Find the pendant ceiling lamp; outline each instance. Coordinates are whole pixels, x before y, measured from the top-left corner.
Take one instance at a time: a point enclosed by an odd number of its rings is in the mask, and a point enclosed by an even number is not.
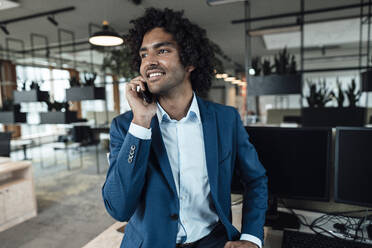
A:
[[[123,39],[119,34],[114,31],[109,29],[109,24],[107,21],[103,21],[102,30],[97,32],[90,36],[89,41],[92,45],[101,46],[117,46],[122,44],[123,43]]]

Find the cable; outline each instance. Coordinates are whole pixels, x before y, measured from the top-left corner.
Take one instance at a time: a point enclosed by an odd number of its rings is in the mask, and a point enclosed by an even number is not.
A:
[[[327,234],[332,237],[343,240],[348,240],[352,239],[355,241],[359,240],[361,241],[365,240],[364,235],[362,228],[363,223],[368,220],[372,222],[372,214],[368,214],[369,209],[363,210],[358,210],[339,212],[334,212],[326,213],[320,216],[313,221],[309,224],[304,216],[296,213],[292,208],[288,207],[283,199],[278,198],[285,208],[291,212],[299,221],[301,225],[308,227],[317,235],[322,235]],[[345,236],[343,237],[337,236],[331,231],[324,228],[323,226],[329,223],[339,223],[344,224],[346,228],[346,232],[341,234]],[[358,217],[353,217],[343,216],[346,214],[360,213],[362,212],[366,212],[364,217],[356,219]],[[361,236],[357,236],[359,231],[361,231]],[[353,234],[349,231],[354,231],[355,233]]]
[[[301,224],[308,227],[310,226],[307,222],[306,218],[302,215],[295,213],[292,208],[287,207],[286,204],[283,199],[279,198],[277,199],[282,203],[284,207],[288,210],[299,220],[300,224]],[[300,219],[303,218],[303,220]]]

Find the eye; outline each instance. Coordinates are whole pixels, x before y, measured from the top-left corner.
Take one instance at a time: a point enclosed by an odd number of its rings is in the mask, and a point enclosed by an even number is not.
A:
[[[147,54],[145,53],[141,53],[140,56],[142,60],[143,58],[147,57]]]
[[[170,52],[169,51],[165,49],[159,49],[159,54],[162,54]]]

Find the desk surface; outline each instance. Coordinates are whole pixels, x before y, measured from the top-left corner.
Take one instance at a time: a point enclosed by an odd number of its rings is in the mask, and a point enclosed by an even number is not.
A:
[[[12,145],[10,146],[17,146],[30,145],[34,142],[33,141],[29,139],[25,140],[11,140],[10,144]]]
[[[81,248],[110,248],[119,247],[122,240],[124,234],[116,230],[126,224],[126,222],[116,222],[99,235],[84,246]]]
[[[10,157],[0,157],[0,164],[10,162],[11,161]]]
[[[124,235],[116,230],[121,227],[126,223],[121,222],[117,222],[111,226],[88,243],[82,248],[106,248],[119,247]],[[265,248],[281,248],[282,241],[283,231],[279,230],[274,230],[269,227],[265,227]],[[233,218],[233,225],[240,231],[241,210],[242,204],[232,206]],[[306,219],[309,224],[314,220],[324,214],[322,213],[314,212],[299,210],[293,210],[298,214],[303,215]],[[308,227],[303,226],[302,225],[298,231],[312,233],[312,231]],[[288,212],[287,210],[279,208],[279,210],[284,212]],[[329,227],[329,230],[332,230],[332,227]]]
[[[1,163],[0,166],[0,175],[3,174],[9,173],[15,171],[25,169],[29,167],[31,167],[31,162],[27,161],[7,161],[9,162]]]
[[[104,231],[96,237],[83,247],[84,248],[108,248],[119,247],[121,243],[123,236],[124,235],[116,230],[125,224],[125,222],[117,222],[111,226]],[[241,216],[242,208],[242,204],[237,204],[239,205],[234,205],[233,204],[232,209],[233,224],[239,231],[241,227],[241,222],[242,214]],[[234,202],[240,199],[242,197],[239,195],[232,195],[232,202]],[[267,231],[265,226],[265,228],[265,234]]]

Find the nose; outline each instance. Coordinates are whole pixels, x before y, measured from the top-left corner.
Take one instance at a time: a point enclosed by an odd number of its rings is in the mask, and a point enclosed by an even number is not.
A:
[[[157,56],[155,56],[150,53],[149,53],[146,58],[142,59],[142,61],[143,65],[148,66],[154,65],[158,65],[159,63],[156,57]]]

